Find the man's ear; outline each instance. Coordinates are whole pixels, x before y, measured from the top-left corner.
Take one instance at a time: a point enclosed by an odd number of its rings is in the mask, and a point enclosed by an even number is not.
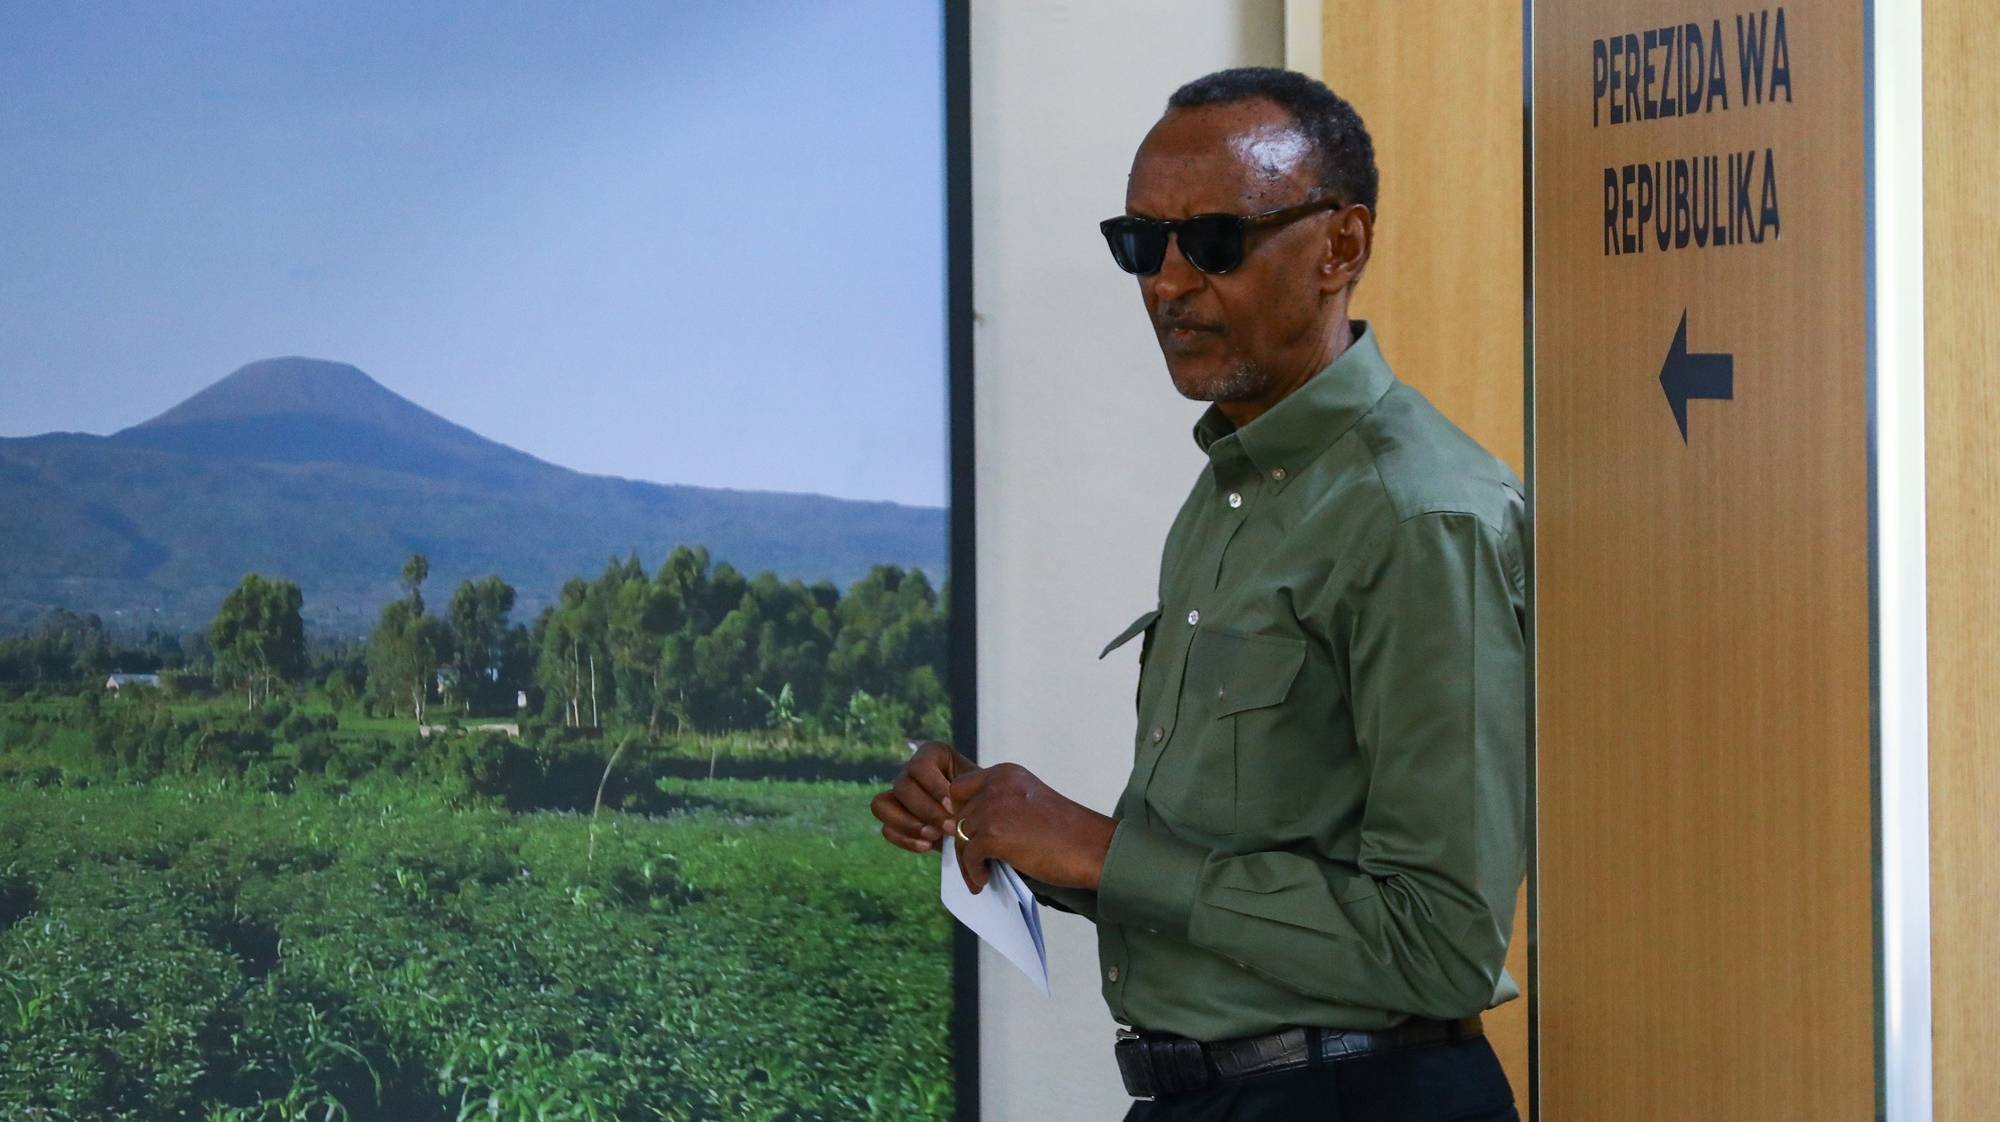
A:
[[[1321,268],[1322,287],[1328,291],[1348,289],[1357,281],[1372,254],[1373,214],[1366,205],[1354,204],[1336,211],[1329,219]]]

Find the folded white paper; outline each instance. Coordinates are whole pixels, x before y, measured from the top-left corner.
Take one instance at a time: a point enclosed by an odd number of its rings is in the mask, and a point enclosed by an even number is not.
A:
[[[976,895],[969,891],[959,870],[954,837],[948,835],[943,842],[940,889],[942,901],[952,915],[1015,965],[1045,994],[1050,993],[1045,948],[1039,917],[1039,904],[1018,874],[1004,862],[988,861],[990,877],[982,890]]]

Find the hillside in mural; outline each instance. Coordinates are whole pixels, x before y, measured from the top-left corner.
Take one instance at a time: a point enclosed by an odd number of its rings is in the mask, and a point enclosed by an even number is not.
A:
[[[352,365],[291,356],[250,363],[151,420],[107,436],[65,432],[0,441],[0,623],[18,629],[55,608],[101,615],[108,623],[168,629],[204,626],[246,571],[281,574],[304,590],[308,626],[336,634],[364,634],[398,589],[398,567],[408,554],[423,553],[440,585],[497,574],[518,589],[524,616],[553,601],[563,580],[629,554],[655,565],[677,545],[701,545],[745,572],[847,586],[878,563],[921,569],[943,581],[948,544],[944,509],[800,494],[671,485],[574,472],[481,436],[399,396]],[[659,419],[663,441],[678,428],[709,423],[693,410]]]

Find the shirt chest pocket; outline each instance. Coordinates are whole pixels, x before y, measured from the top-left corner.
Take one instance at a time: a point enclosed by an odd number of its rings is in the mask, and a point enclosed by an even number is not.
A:
[[[1303,784],[1287,765],[1288,753],[1303,744],[1295,706],[1286,706],[1307,656],[1304,638],[1204,628],[1194,632],[1186,666],[1180,726],[1158,764],[1147,796],[1163,813],[1203,832],[1219,835],[1268,830],[1295,816]]]

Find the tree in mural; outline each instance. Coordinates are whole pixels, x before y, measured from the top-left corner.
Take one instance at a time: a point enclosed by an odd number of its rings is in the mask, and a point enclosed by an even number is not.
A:
[[[518,649],[526,640],[525,629],[509,625],[508,617],[517,601],[515,589],[495,575],[475,581],[462,581],[455,591],[445,612],[452,655],[451,677],[457,700],[467,713],[475,705],[490,706],[511,696],[511,691],[523,684]]]
[[[291,581],[268,579],[251,572],[226,596],[211,625],[210,634],[218,676],[242,686],[248,708],[270,698],[279,684],[297,681],[306,669],[306,647],[301,613],[303,598],[300,588]]]
[[[412,554],[403,567],[402,582],[406,595],[385,605],[370,641],[366,658],[369,686],[379,702],[393,712],[408,710],[422,722],[439,666],[451,658],[451,630],[445,622],[426,615],[420,586],[428,576],[428,561],[422,554]]]

